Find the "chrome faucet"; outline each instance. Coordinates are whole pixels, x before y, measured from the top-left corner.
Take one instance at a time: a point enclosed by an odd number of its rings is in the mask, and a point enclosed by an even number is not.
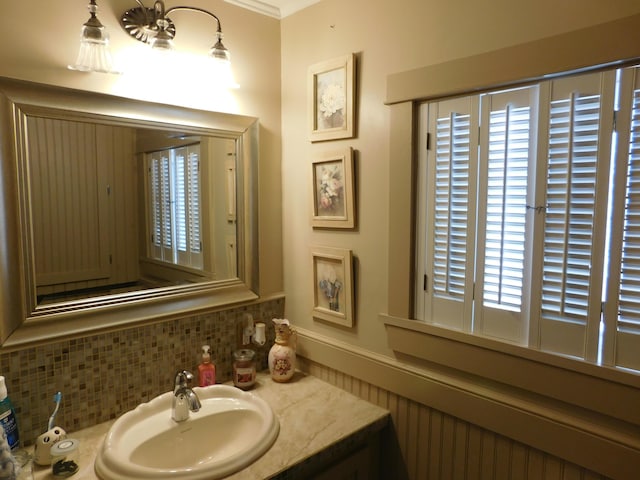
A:
[[[181,422],[188,419],[191,411],[195,412],[199,411],[201,404],[199,399],[194,391],[189,386],[190,381],[194,379],[193,374],[185,370],[177,372],[175,379],[174,393],[172,405],[172,417],[174,421]]]

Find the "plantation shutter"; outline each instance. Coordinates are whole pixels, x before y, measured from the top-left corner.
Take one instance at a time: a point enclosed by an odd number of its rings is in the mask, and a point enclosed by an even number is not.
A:
[[[548,103],[548,116],[545,120],[548,130],[548,147],[546,167],[546,190],[542,276],[541,308],[539,326],[539,346],[543,350],[575,356],[593,361],[597,359],[601,306],[604,255],[611,128],[613,117],[613,76],[608,74],[593,74],[551,81]]]
[[[150,229],[152,233],[150,255],[157,259],[201,269],[203,265],[203,258],[201,245],[200,184],[200,145],[196,144],[152,153],[148,154],[150,213]]]
[[[200,179],[200,145],[192,145],[188,151],[188,158],[187,181],[189,194],[188,209],[188,227],[190,243],[190,250],[192,254],[192,265],[202,267],[202,250],[201,227],[201,220],[200,216],[201,204],[200,198],[201,194]],[[200,261],[195,260],[199,255]]]
[[[425,271],[427,275],[427,291],[423,293],[425,297],[425,319],[433,323],[470,331],[471,325],[475,219],[474,200],[475,192],[477,137],[471,132],[477,132],[478,118],[477,109],[478,97],[468,98],[444,101],[429,105],[428,112],[429,129],[431,133],[430,148],[427,152],[426,171],[427,185],[423,203],[428,220],[425,234],[426,246]]]
[[[147,157],[148,181],[150,208],[150,229],[151,233],[150,256],[155,259],[172,261],[172,255],[173,236],[172,225],[171,172],[169,151],[150,152]]]
[[[162,258],[161,246],[162,246],[162,226],[161,217],[162,219],[161,204],[160,159],[153,156],[148,161],[147,169],[149,182],[148,185],[148,193],[150,201],[150,220],[151,242],[151,257],[156,258]]]
[[[188,253],[187,244],[188,240],[187,235],[187,203],[186,164],[186,147],[182,147],[173,150],[174,157],[175,179],[174,185],[175,191],[175,218],[176,240],[176,245],[178,257],[178,263],[183,264],[189,263],[184,257]]]
[[[529,153],[531,149],[532,97],[535,92],[534,88],[525,88],[483,96],[481,109],[482,113],[480,136],[480,185],[478,218],[483,220],[478,224],[478,277],[476,281],[475,299],[478,303],[475,331],[481,334],[516,342],[526,342],[528,329],[523,304],[523,283],[529,274],[525,269],[525,249],[530,247],[526,223],[529,170]]]
[[[181,209],[178,221],[180,231],[182,236],[181,240],[182,245],[178,252],[179,258],[179,263],[196,268],[203,268],[203,258],[201,250],[200,203],[200,171],[199,167],[200,155],[200,145],[196,144],[176,150],[176,160],[180,155],[180,162],[178,166],[181,172],[178,181],[177,190],[181,196]]]
[[[615,211],[620,214],[614,219],[613,224],[616,229],[612,234],[611,262],[608,285],[609,289],[605,309],[606,339],[603,360],[605,364],[640,370],[640,289],[640,73],[637,68],[624,69],[621,85],[621,110],[618,116],[617,128],[618,134],[618,155],[616,161],[616,169],[620,174],[615,183]]]

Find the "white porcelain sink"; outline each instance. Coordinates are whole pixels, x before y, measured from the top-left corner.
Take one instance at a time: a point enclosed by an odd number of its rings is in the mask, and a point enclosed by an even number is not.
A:
[[[178,423],[171,419],[171,411],[173,392],[167,392],[121,416],[110,428],[96,457],[95,470],[99,477],[105,480],[158,479],[168,478],[184,480],[215,479],[229,475],[251,464],[271,447],[279,433],[279,422],[268,404],[255,394],[225,385],[216,385],[208,387],[194,389],[203,407],[197,412],[192,412],[186,421]]]

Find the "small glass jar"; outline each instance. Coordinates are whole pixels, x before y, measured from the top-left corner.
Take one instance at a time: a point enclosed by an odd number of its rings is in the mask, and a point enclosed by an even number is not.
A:
[[[233,367],[233,382],[235,386],[243,390],[247,390],[253,387],[256,378],[255,351],[250,349],[238,349],[233,354],[234,358]]]
[[[79,471],[79,440],[68,438],[57,442],[52,446],[50,451],[52,460],[51,463],[53,475],[56,478],[64,478],[72,476]]]

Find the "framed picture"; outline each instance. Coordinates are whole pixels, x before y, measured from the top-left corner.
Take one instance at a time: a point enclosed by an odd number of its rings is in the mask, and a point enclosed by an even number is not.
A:
[[[313,194],[312,203],[313,209],[311,222],[313,227],[326,228],[353,228],[355,224],[354,192],[353,159],[353,149],[350,147],[339,151],[324,153],[312,162],[312,176]]]
[[[347,327],[353,327],[353,308],[352,261],[352,250],[326,247],[312,247],[311,251],[313,279],[313,318],[335,323]]]
[[[354,127],[355,99],[354,95],[355,75],[355,54],[350,54],[345,56],[315,64],[309,67],[309,82],[308,89],[310,124],[310,138],[311,142],[348,138],[354,137]]]

